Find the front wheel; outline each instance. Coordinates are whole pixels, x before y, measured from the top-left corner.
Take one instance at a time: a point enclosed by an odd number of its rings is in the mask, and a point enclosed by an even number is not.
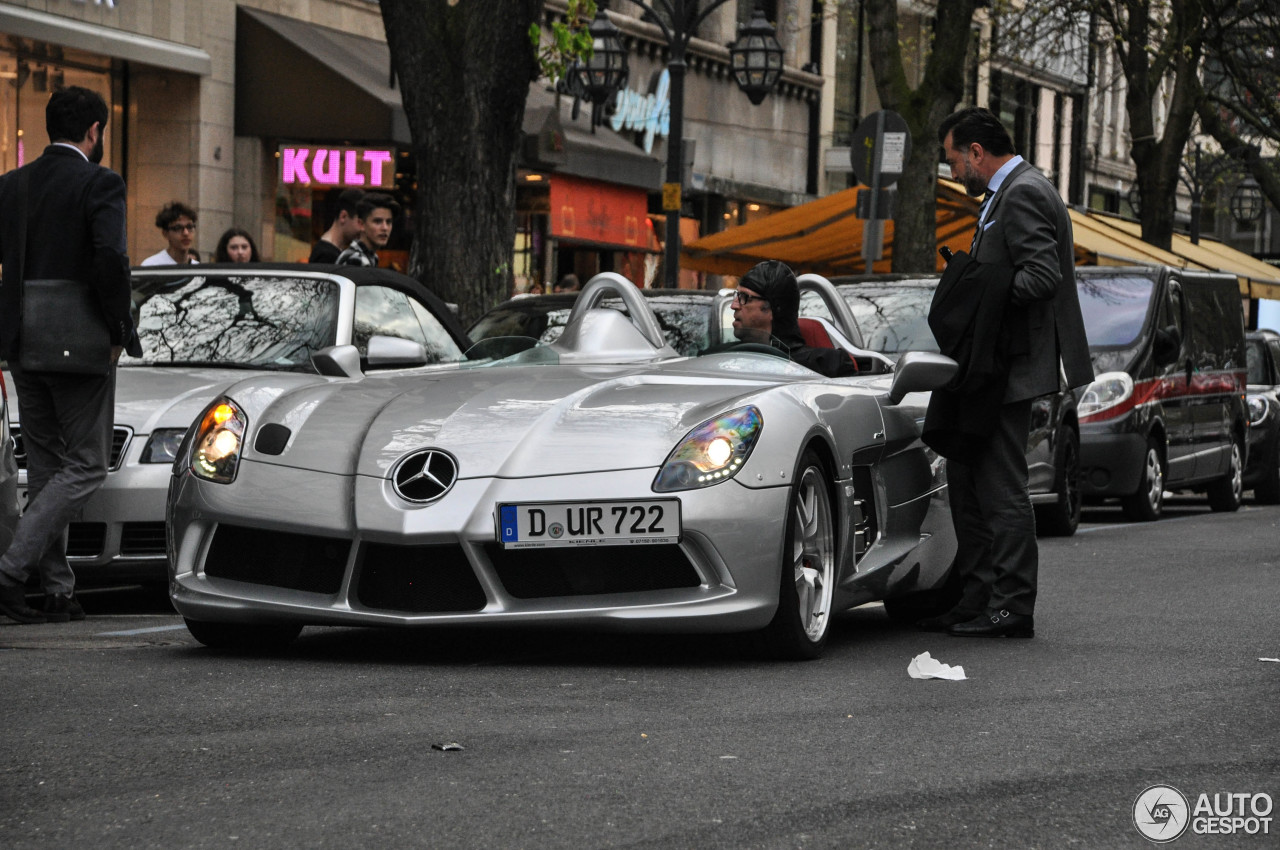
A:
[[[823,463],[813,451],[806,451],[802,456],[788,508],[778,608],[772,621],[762,634],[766,648],[776,657],[799,660],[815,659],[822,654],[828,637],[835,580],[835,534],[830,494]]]
[[[1054,492],[1057,496],[1057,502],[1036,506],[1035,510],[1038,533],[1047,536],[1073,536],[1080,521],[1082,502],[1080,480],[1080,459],[1079,438],[1074,429],[1065,426],[1061,429],[1055,459],[1055,475]]]
[[[1280,504],[1280,435],[1273,435],[1264,465],[1262,476],[1254,487],[1254,498],[1260,504],[1265,504],[1269,505]]]
[[[210,648],[238,652],[267,653],[284,649],[298,636],[302,629],[302,624],[248,624],[201,621],[184,618],[188,630],[197,641]]]
[[[1209,485],[1206,492],[1210,509],[1216,512],[1233,512],[1239,509],[1243,496],[1243,460],[1239,442],[1232,441],[1229,468],[1225,476]]]
[[[1138,521],[1153,521],[1159,519],[1162,514],[1165,471],[1163,456],[1155,438],[1149,438],[1144,462],[1142,478],[1136,492],[1122,499],[1122,510],[1127,518]]]

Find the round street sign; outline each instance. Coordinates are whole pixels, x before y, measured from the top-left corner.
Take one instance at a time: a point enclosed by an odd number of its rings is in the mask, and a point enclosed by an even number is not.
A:
[[[885,189],[902,176],[906,161],[910,154],[910,135],[907,123],[901,115],[891,110],[881,110],[866,117],[858,126],[851,143],[850,154],[852,168],[860,183]]]

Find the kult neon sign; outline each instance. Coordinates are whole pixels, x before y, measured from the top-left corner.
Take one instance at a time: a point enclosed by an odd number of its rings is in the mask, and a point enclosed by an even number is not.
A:
[[[318,184],[323,186],[389,188],[394,185],[394,151],[389,149],[351,148],[347,147],[333,148],[281,145],[278,152],[280,163],[280,182],[284,184]]]

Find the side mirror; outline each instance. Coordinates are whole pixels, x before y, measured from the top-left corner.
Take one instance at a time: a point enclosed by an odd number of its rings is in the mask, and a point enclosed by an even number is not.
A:
[[[894,371],[889,396],[889,402],[896,405],[909,393],[935,390],[944,386],[952,380],[959,368],[957,362],[951,358],[941,354],[931,352],[913,351],[902,355]]]
[[[425,348],[421,343],[411,340],[380,335],[370,336],[365,360],[370,368],[416,367],[427,364],[427,356]]]
[[[1163,328],[1156,329],[1153,344],[1153,355],[1157,365],[1164,366],[1177,363],[1182,343],[1180,331],[1173,324]]]
[[[312,365],[318,373],[325,376],[355,378],[362,376],[359,350],[353,345],[339,345],[327,347],[311,354]]]

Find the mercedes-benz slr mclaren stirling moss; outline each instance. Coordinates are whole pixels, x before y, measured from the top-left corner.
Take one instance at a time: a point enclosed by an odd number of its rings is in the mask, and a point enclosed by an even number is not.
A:
[[[171,597],[195,638],[211,647],[260,648],[290,642],[305,624],[428,627],[492,624],[696,632],[760,631],[766,645],[783,657],[816,657],[826,642],[832,613],[880,598],[903,613],[944,581],[954,550],[942,464],[918,439],[926,395],[953,375],[955,362],[934,353],[908,354],[892,372],[831,380],[753,347],[691,359],[668,347],[645,298],[623,277],[604,273],[583,289],[560,339],[506,356],[477,359],[437,372],[361,374],[358,359],[338,345],[315,356],[320,375],[278,373],[243,379],[208,406],[179,449],[169,494]],[[626,300],[627,314],[597,305],[614,294]],[[495,353],[521,347],[512,340],[489,340]]]

